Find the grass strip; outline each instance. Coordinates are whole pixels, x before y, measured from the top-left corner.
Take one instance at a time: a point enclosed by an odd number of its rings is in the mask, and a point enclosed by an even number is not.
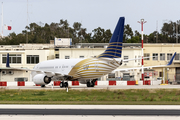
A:
[[[70,89],[68,93],[64,90],[20,90],[22,89],[16,90],[11,90],[4,88],[0,88],[0,104],[75,104],[77,105],[81,104],[86,105],[180,105],[180,89],[136,89],[116,90],[110,90],[106,89],[96,90],[74,90]]]
[[[145,101],[141,102],[137,101],[138,102],[130,101],[124,101],[116,102],[112,101],[114,102],[108,101],[98,101],[94,102],[88,101],[63,101],[64,102],[60,101],[0,101],[0,104],[24,104],[41,105],[43,104],[48,105],[180,105],[180,102],[156,102],[158,101],[150,102],[147,101],[146,103]]]

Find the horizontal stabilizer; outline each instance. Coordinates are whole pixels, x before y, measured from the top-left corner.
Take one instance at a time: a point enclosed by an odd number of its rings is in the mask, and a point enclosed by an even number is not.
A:
[[[145,68],[149,69],[150,68],[161,67],[165,67],[171,65],[176,54],[176,52],[175,52],[170,61],[167,65],[163,65],[151,66],[147,66],[143,67],[145,70]],[[132,68],[125,68],[113,70],[116,71],[124,71],[136,69],[141,69],[143,68],[141,67],[136,67]]]

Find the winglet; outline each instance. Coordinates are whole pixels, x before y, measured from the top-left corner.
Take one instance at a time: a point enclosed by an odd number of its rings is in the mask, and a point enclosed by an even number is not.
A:
[[[166,65],[171,65],[176,54],[176,52],[175,52],[169,63]]]
[[[9,53],[7,53],[6,66],[6,67],[10,67],[9,62]]]

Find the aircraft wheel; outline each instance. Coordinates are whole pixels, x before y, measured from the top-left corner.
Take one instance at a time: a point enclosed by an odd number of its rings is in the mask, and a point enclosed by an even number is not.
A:
[[[91,86],[90,82],[87,82],[87,87],[90,87]]]
[[[60,84],[60,88],[63,88],[64,86],[64,82],[61,82]]]
[[[91,81],[91,87],[94,87],[95,86],[95,82],[93,81]]]
[[[41,85],[42,88],[46,86],[45,85]]]
[[[68,82],[65,82],[64,85],[64,87],[68,87]]]

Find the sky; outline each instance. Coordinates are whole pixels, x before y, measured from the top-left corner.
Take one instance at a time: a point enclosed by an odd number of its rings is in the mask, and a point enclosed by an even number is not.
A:
[[[125,24],[129,24],[133,31],[137,30],[137,31],[141,32],[141,25],[136,21],[140,21],[143,17],[143,19],[148,22],[144,24],[144,34],[149,34],[153,32],[158,28],[159,33],[164,22],[174,21],[180,20],[180,16],[178,16],[180,12],[180,0],[0,0],[0,13],[2,13],[2,1],[3,3],[3,24],[12,26],[12,31],[3,30],[3,35],[6,36],[10,33],[15,32],[16,34],[20,33],[24,30],[28,19],[28,24],[35,22],[35,23],[39,24],[40,22],[44,24],[47,23],[49,24],[53,22],[59,23],[60,19],[67,20],[72,28],[73,22],[78,22],[82,23],[82,28],[87,28],[87,32],[90,33],[94,29],[100,27],[104,29],[109,29],[113,32],[119,18],[119,17],[124,16],[125,18]],[[0,16],[0,33],[2,33],[2,19]],[[27,12],[27,5],[28,7],[28,15]]]

